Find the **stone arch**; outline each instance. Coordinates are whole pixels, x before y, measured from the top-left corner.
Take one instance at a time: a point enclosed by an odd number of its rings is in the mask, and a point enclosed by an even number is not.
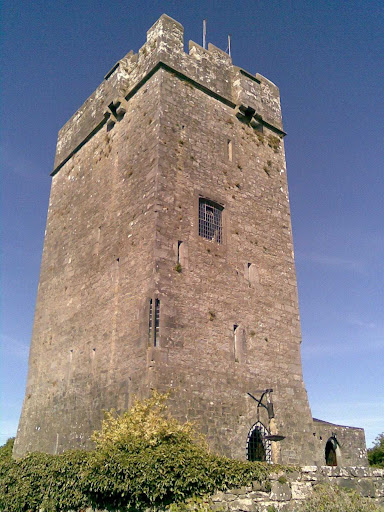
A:
[[[331,436],[327,441],[325,447],[325,461],[327,466],[336,466],[340,465],[341,461],[341,452],[339,444],[335,436]]]
[[[247,460],[252,461],[264,461],[270,463],[272,462],[271,455],[271,442],[264,437],[269,435],[267,428],[260,422],[256,422],[251,428],[249,432],[247,437],[247,441],[246,450]]]

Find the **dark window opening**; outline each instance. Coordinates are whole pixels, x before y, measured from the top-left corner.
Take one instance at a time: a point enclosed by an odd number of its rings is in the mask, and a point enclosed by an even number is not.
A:
[[[160,301],[159,299],[155,299],[155,321],[154,340],[154,347],[158,346],[159,342],[159,336],[160,316]]]
[[[327,441],[325,449],[325,455],[326,465],[329,466],[337,466],[337,458],[336,451],[338,444],[336,439],[332,437]]]
[[[262,423],[258,422],[252,427],[248,435],[247,442],[247,459],[250,461],[260,461],[270,463],[272,462],[271,449],[271,442],[265,437],[269,435],[268,431]]]
[[[178,241],[177,252],[177,263],[180,263],[180,259],[181,247],[183,242],[182,241]]]
[[[109,120],[107,123],[107,132],[111,131],[113,128],[115,124],[116,123],[112,120]]]
[[[208,200],[200,198],[199,203],[199,236],[200,236],[208,240],[214,240],[219,243],[222,243],[222,215],[223,207],[220,205]]]
[[[249,439],[248,448],[248,461],[259,461],[266,462],[266,454],[262,438],[261,432],[256,428],[252,433]]]
[[[148,331],[149,341],[151,344],[152,335],[153,317],[153,308],[152,299],[150,299],[149,302],[149,327]]]

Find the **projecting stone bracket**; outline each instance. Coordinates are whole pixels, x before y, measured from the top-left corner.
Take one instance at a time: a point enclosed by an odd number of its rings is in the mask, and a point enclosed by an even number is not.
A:
[[[107,130],[110,131],[114,126],[118,122],[122,120],[128,109],[128,102],[124,97],[120,97],[116,100],[115,100],[108,105],[107,109],[104,114],[107,119]]]
[[[256,113],[256,111],[252,107],[241,104],[235,107],[235,114],[237,118],[243,122],[248,124],[257,131],[263,131],[263,119],[261,115]]]

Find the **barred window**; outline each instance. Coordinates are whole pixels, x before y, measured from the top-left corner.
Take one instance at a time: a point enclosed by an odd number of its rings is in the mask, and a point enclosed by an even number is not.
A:
[[[271,444],[270,440],[265,437],[269,435],[269,433],[265,426],[261,422],[257,422],[251,429],[248,435],[247,442],[247,459],[250,461],[265,461],[268,463],[272,463],[271,448]]]
[[[214,240],[219,243],[222,243],[223,239],[222,234],[222,215],[223,207],[218,204],[206,199],[200,198],[199,201],[199,235],[208,240]]]
[[[153,304],[152,299],[149,299],[149,324],[148,329],[149,343],[151,343],[152,337],[153,316]]]
[[[155,347],[159,346],[160,323],[160,301],[157,297],[155,300],[149,299],[149,321],[148,328],[149,346],[153,345]]]
[[[160,300],[156,298],[155,301],[155,322],[154,341],[154,345],[155,347],[159,345],[159,341],[160,321]]]

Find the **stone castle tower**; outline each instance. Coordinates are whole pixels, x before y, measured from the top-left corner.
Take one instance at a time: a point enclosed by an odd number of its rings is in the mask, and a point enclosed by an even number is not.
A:
[[[147,396],[154,387],[162,392],[172,387],[171,410],[180,420],[195,420],[215,451],[234,457],[289,463],[322,463],[326,440],[332,437],[335,449],[359,444],[360,452],[344,450],[344,460],[365,459],[363,430],[345,429],[312,419],[302,375],[300,352],[301,337],[283,139],[283,130],[278,87],[262,76],[251,74],[233,65],[229,55],[210,44],[207,50],[190,41],[188,54],[183,51],[183,26],[164,14],[147,33],[147,41],[136,55],[130,52],[107,73],[103,82],[59,132],[29,363],[27,388],[15,446],[15,457],[34,450],[58,453],[69,448],[90,448],[90,433],[100,426],[103,409],[127,410],[135,396]]]

